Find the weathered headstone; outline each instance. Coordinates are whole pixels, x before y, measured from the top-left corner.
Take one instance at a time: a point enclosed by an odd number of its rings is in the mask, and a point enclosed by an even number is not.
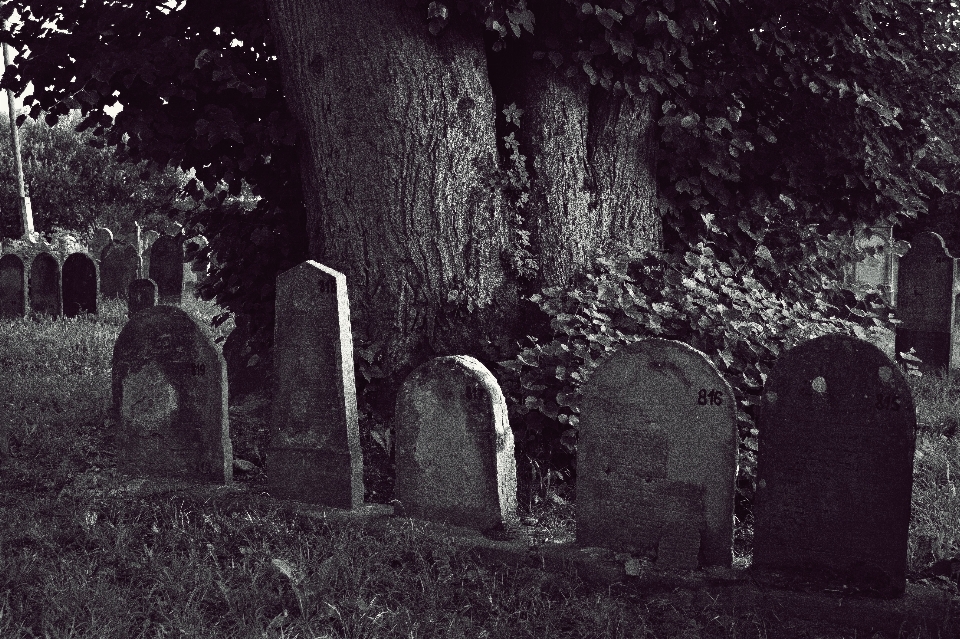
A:
[[[147,308],[156,306],[158,301],[158,292],[156,283],[152,280],[147,278],[133,280],[128,287],[128,317],[133,315]]]
[[[113,351],[112,391],[112,410],[118,426],[118,468],[126,473],[229,482],[232,478],[232,448],[228,429],[226,368],[223,358],[199,325],[184,310],[169,306],[155,306],[131,316],[118,337]]]
[[[113,241],[113,234],[111,230],[107,228],[99,228],[94,231],[90,244],[90,253],[97,258],[99,258],[104,248]]]
[[[848,271],[848,283],[857,283],[879,289],[888,301],[894,300],[897,287],[896,277],[898,261],[893,248],[892,227],[875,227],[866,229],[855,236],[854,241],[859,248],[869,248],[878,249],[878,253],[851,265]]]
[[[700,565],[730,566],[732,559],[733,502],[737,464],[736,406],[732,389],[703,353],[683,343],[660,339],[647,339],[623,347],[600,363],[583,388],[578,449],[577,542],[583,546],[601,546],[655,557],[658,568],[692,569]]]
[[[82,313],[96,314],[99,285],[97,266],[93,259],[84,253],[77,252],[69,255],[64,262],[62,269],[62,295],[64,316],[74,317]]]
[[[151,247],[150,266],[150,278],[157,283],[161,304],[180,304],[182,300],[184,284],[184,253],[182,236],[165,235],[158,238]]]
[[[105,298],[126,298],[127,288],[130,282],[137,278],[138,258],[135,247],[129,244],[119,241],[114,241],[102,250],[100,264],[100,281],[101,295]]]
[[[398,394],[395,416],[396,432],[396,494],[407,515],[483,530],[502,528],[516,522],[516,486],[517,478],[513,435],[508,422],[506,401],[493,375],[475,358],[467,356],[438,357],[416,368],[405,381]]]
[[[61,268],[56,258],[45,252],[40,252],[33,258],[30,268],[28,288],[28,298],[31,311],[57,317],[62,314]]]
[[[759,422],[757,489],[754,510],[754,567],[793,571],[816,583],[894,597],[904,592],[908,529],[910,521],[916,414],[911,392],[899,369],[876,346],[849,336],[836,334],[812,339],[782,354],[766,380]]]
[[[23,260],[17,255],[10,252],[0,257],[0,317],[7,319],[24,317],[28,308],[27,299],[28,286],[26,269]]]
[[[155,241],[160,235],[157,231],[151,229],[143,233],[141,237],[140,253],[142,261],[142,272],[144,276],[148,276],[150,271],[150,254],[152,246]]]
[[[274,433],[264,466],[273,496],[340,508],[355,508],[362,505],[364,492],[353,361],[353,347],[345,275],[314,261],[307,261],[280,274],[277,279],[274,349],[274,365],[277,379],[272,418]]]
[[[960,364],[960,341],[957,337],[955,299],[959,282],[957,262],[948,252],[941,236],[931,232],[922,232],[913,237],[910,249],[899,261],[896,317],[903,322],[896,327],[895,349],[897,353],[906,352],[912,347],[922,362],[921,367],[926,370],[944,370],[948,373]]]

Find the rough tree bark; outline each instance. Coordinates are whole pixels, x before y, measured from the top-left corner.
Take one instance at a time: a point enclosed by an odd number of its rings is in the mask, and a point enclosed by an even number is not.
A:
[[[531,169],[533,206],[527,207],[543,284],[565,284],[572,274],[613,241],[647,246],[660,244],[660,221],[655,209],[652,101],[636,101],[593,90],[583,78],[562,76],[548,63],[518,63],[499,57],[492,88],[481,26],[452,21],[436,38],[428,32],[423,15],[395,0],[269,0],[288,102],[302,129],[304,154],[302,161],[310,257],[347,273],[356,348],[374,376],[397,376],[435,354],[471,354],[493,360],[522,333],[523,320],[517,317],[517,286],[500,257],[511,241],[502,195],[484,178],[498,166],[495,118],[502,107],[516,99],[525,110],[520,127],[521,148]]]
[[[303,131],[303,169],[310,257],[346,273],[357,351],[371,361],[373,374],[390,374],[415,366],[431,355],[477,350],[479,335],[506,336],[515,317],[516,293],[499,257],[509,238],[501,197],[483,178],[496,167],[494,103],[488,78],[481,28],[451,24],[437,37],[431,36],[418,13],[395,0],[270,0],[271,15],[283,69],[286,97]],[[478,313],[452,313],[449,306],[458,303],[480,309]]]

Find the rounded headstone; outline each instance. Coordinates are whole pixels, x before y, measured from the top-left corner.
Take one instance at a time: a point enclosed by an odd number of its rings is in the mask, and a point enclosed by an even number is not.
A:
[[[126,298],[127,288],[130,282],[136,279],[139,263],[136,248],[122,241],[113,241],[101,252],[100,269],[100,284],[102,296],[106,298]]]
[[[467,356],[449,356],[432,359],[415,369],[404,382],[398,394],[395,416],[397,442],[396,463],[397,473],[396,494],[407,515],[483,530],[502,528],[516,524],[516,467],[513,435],[508,422],[506,401],[492,373],[475,358]]]
[[[90,250],[92,255],[99,258],[103,249],[113,241],[113,234],[111,230],[107,228],[97,228],[94,232],[90,242]]]
[[[62,311],[61,268],[56,258],[46,252],[40,252],[33,258],[30,268],[28,288],[28,298],[31,311],[57,317],[61,315]]]
[[[128,316],[132,316],[142,310],[156,306],[158,302],[158,291],[156,283],[152,279],[145,278],[133,280],[128,287]]]
[[[158,238],[152,246],[150,258],[150,278],[157,283],[161,303],[168,304],[181,304],[184,286],[184,251],[182,237],[178,236],[165,235]]]
[[[84,253],[78,252],[69,255],[64,262],[62,269],[62,294],[64,315],[68,317],[74,317],[82,313],[97,314],[97,303],[99,286],[97,266],[93,259]]]
[[[232,448],[228,429],[226,368],[222,356],[198,323],[180,308],[168,306],[155,306],[133,315],[122,329],[114,347],[112,377],[112,409],[118,425],[117,450],[118,469],[133,474],[229,482],[232,478]]]
[[[582,388],[583,397],[579,427],[577,478],[577,543],[582,546],[599,546],[656,557],[658,568],[691,569],[701,565],[729,566],[732,561],[732,528],[737,459],[736,401],[731,387],[703,353],[683,343],[657,338],[626,345],[600,362]]]
[[[831,334],[808,341],[782,354],[765,382],[759,422],[757,489],[754,508],[754,568],[794,571],[812,582],[894,597],[904,592],[908,530],[910,523],[916,412],[910,389],[897,366],[875,345],[846,335]]]
[[[22,318],[26,315],[28,306],[27,301],[27,275],[25,265],[21,257],[13,253],[6,253],[0,259],[0,317],[5,319]]]

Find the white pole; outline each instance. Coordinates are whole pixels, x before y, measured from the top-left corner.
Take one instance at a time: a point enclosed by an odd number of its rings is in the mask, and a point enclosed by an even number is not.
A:
[[[11,90],[7,88],[8,108],[11,143],[13,151],[14,161],[17,178],[20,203],[20,210],[24,233],[23,239],[32,240],[34,236],[34,230],[31,206],[25,183],[22,165],[19,136],[16,121],[17,115],[15,97]],[[4,71],[12,62],[9,44],[3,43],[3,52]],[[8,30],[9,22],[5,22],[4,29]]]

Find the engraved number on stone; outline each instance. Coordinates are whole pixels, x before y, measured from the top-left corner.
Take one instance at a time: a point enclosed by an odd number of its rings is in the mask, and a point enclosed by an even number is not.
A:
[[[697,401],[698,405],[722,405],[723,401],[722,399],[723,393],[722,391],[715,389],[711,389],[708,393],[707,389],[701,389],[699,392]]]
[[[205,364],[201,363],[192,363],[192,372],[193,376],[197,377],[201,377],[205,375]]]
[[[322,293],[336,293],[336,281],[332,280],[322,280],[318,282],[319,291]]]
[[[468,385],[465,390],[468,400],[474,401],[480,399],[481,395],[480,389],[472,385]]]
[[[877,393],[877,399],[876,408],[880,410],[900,410],[900,403],[899,396],[895,394]]]

